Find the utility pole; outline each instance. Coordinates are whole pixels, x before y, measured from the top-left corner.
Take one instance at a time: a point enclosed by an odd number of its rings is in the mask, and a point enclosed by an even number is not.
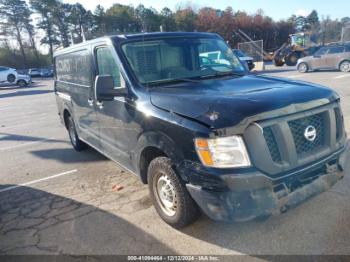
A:
[[[72,31],[70,31],[71,42],[73,46],[74,44],[74,40]]]
[[[81,30],[82,34],[82,41],[85,42],[86,40],[85,31],[84,33],[84,29],[82,26]]]

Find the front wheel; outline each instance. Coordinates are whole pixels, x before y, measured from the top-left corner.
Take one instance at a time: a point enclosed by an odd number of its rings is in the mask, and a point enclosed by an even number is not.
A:
[[[78,136],[73,118],[70,115],[67,120],[67,128],[70,140],[73,147],[76,151],[81,151],[86,149],[87,147],[87,146],[84,142],[80,140]]]
[[[19,80],[17,83],[18,86],[21,87],[26,87],[27,85],[26,81],[22,80]]]
[[[158,157],[151,161],[148,170],[148,183],[151,195],[156,211],[163,220],[170,225],[176,228],[181,228],[194,222],[200,215],[199,208],[189,194],[185,185],[176,174],[172,166],[171,160],[166,157]]]
[[[308,72],[308,65],[305,63],[303,62],[298,65],[298,70],[300,73],[304,73]]]
[[[350,61],[344,61],[340,64],[339,68],[341,72],[350,72]]]

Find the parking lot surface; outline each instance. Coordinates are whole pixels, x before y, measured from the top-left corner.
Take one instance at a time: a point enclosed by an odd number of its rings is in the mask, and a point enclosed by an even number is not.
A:
[[[175,230],[163,222],[155,212],[148,194],[148,187],[142,184],[139,179],[92,149],[79,153],[74,151],[69,142],[68,135],[58,118],[52,80],[38,80],[30,87],[21,89],[16,87],[0,87],[0,254],[174,254],[247,254],[251,255],[296,254],[316,255],[321,254],[337,254],[350,255],[350,173],[347,169],[345,178],[330,190],[281,215],[272,217],[263,222],[225,223],[212,221],[203,215],[196,223],[181,230]],[[331,87],[341,95],[347,133],[350,133],[350,73],[332,72],[317,72],[301,74],[287,67],[269,69],[262,73],[297,80],[309,81]]]

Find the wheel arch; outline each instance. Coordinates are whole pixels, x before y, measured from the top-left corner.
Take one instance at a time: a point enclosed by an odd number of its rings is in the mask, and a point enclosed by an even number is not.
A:
[[[310,70],[311,69],[310,64],[306,61],[302,61],[298,63],[297,66],[297,70],[301,64],[305,64],[306,65],[308,70]]]
[[[68,119],[71,115],[70,111],[66,108],[64,108],[63,113],[63,118],[64,124],[66,128],[67,130],[68,128]]]
[[[161,156],[165,156],[170,158],[175,165],[180,162],[183,157],[183,153],[172,139],[164,133],[160,132],[146,132],[140,136],[138,140],[136,159],[137,167],[141,180],[145,184],[147,184],[147,173],[148,167],[151,161],[157,157]]]
[[[22,80],[25,84],[26,85],[28,85],[28,82],[26,80],[22,79],[17,79],[16,82],[17,86]]]
[[[340,69],[340,65],[344,62],[346,62],[346,61],[350,63],[350,59],[344,59],[340,60],[340,62],[338,64],[337,69],[341,70]]]

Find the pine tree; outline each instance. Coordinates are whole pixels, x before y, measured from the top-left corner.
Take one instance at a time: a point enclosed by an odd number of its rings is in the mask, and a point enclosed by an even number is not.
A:
[[[0,15],[4,20],[3,25],[7,27],[8,31],[11,36],[15,37],[18,43],[23,60],[24,65],[27,66],[27,58],[25,53],[24,46],[23,31],[25,30],[27,21],[30,11],[25,1],[21,0],[0,0]]]
[[[32,8],[36,13],[40,15],[40,20],[37,26],[38,29],[42,29],[45,33],[45,35],[41,40],[41,44],[47,44],[49,47],[49,52],[52,60],[53,56],[53,50],[54,46],[58,44],[57,34],[54,27],[54,23],[52,14],[52,10],[55,5],[55,0],[30,0],[30,4]]]

